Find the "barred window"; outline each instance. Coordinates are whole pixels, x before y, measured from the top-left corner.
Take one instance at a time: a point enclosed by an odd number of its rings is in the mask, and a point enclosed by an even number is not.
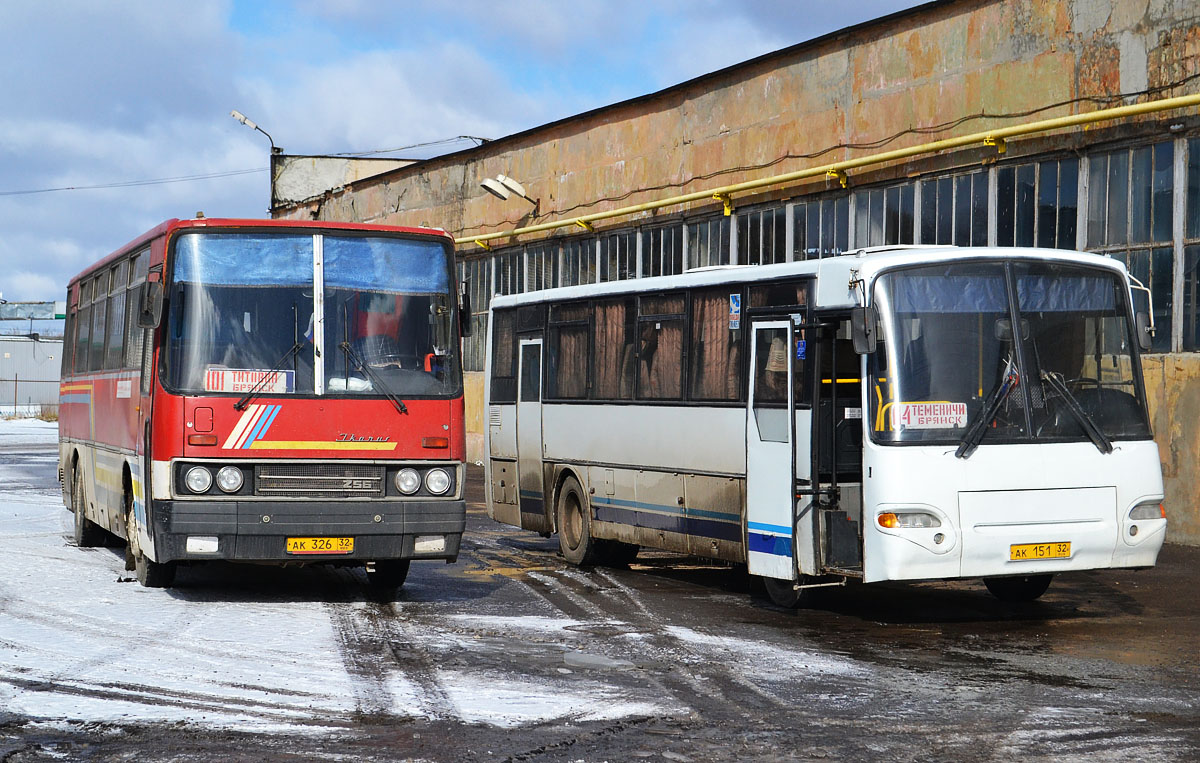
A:
[[[786,261],[786,242],[785,237],[786,211],[782,208],[769,208],[738,213],[738,263],[751,265],[776,263]]]
[[[582,239],[571,239],[565,242],[562,247],[562,260],[561,285],[567,286],[596,283],[596,240],[592,237]]]
[[[871,189],[855,193],[855,247],[868,247],[898,244],[910,244],[914,243],[915,199],[914,185],[909,184],[887,188]]]
[[[629,231],[606,235],[601,241],[601,262],[600,281],[604,282],[629,279],[636,276],[636,250],[637,242],[634,232]]]
[[[1170,351],[1173,326],[1173,213],[1174,155],[1172,142],[1166,141],[1154,145],[1136,147],[1089,157],[1087,249],[1106,252],[1123,261],[1132,275],[1151,290],[1156,331],[1152,343],[1154,352]],[[1134,300],[1138,309],[1145,309],[1145,298],[1135,291]]]
[[[730,218],[722,216],[689,223],[687,227],[687,268],[707,267],[730,264]]]
[[[683,228],[681,223],[672,226],[642,230],[642,275],[646,277],[677,274],[683,272]]]
[[[840,255],[849,248],[849,195],[838,198],[797,203],[792,206],[793,224],[793,259],[797,261]]]
[[[997,246],[1011,246],[1075,249],[1078,209],[1078,159],[1071,158],[1022,165],[1001,167],[997,171]]]
[[[552,288],[558,286],[559,246],[556,242],[531,245],[527,248],[527,291],[533,291]]]
[[[986,246],[988,239],[988,179],[986,170],[969,174],[945,177],[921,181],[921,209],[920,242],[924,244],[950,244],[960,246]]]

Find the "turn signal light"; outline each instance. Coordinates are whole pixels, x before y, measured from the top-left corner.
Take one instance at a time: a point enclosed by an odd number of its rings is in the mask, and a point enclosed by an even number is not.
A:
[[[217,445],[217,435],[207,435],[193,434],[188,436],[187,440],[189,445],[198,446],[213,446]]]
[[[895,513],[881,513],[877,519],[878,523],[881,527],[888,528],[895,528],[899,527],[899,520]]]
[[[935,515],[925,512],[914,511],[910,512],[900,512],[896,513],[888,512],[878,515],[877,521],[881,527],[892,529],[897,528],[935,528],[941,526],[941,521]]]
[[[422,445],[424,448],[437,449],[445,449],[449,448],[449,440],[445,437],[423,437],[422,441]]]

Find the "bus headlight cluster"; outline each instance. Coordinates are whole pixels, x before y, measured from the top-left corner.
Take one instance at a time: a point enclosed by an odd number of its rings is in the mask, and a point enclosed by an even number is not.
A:
[[[218,471],[216,478],[217,486],[223,491],[227,493],[236,493],[242,487],[244,480],[241,469],[231,466],[225,466]]]
[[[419,474],[415,469],[410,468],[406,468],[401,470],[395,475],[394,482],[398,491],[406,495],[411,495],[419,490],[421,483],[421,478]]]
[[[941,526],[941,520],[936,516],[927,512],[886,512],[878,515],[877,520],[879,526],[890,529],[897,528],[935,528]]]
[[[1129,520],[1146,520],[1166,518],[1165,507],[1160,503],[1155,501],[1146,503],[1140,504],[1132,509],[1129,515]]]
[[[204,493],[208,491],[213,482],[213,477],[211,472],[208,468],[201,466],[194,466],[187,471],[185,477],[185,483],[188,489],[194,493]]]
[[[425,486],[429,492],[438,495],[444,494],[449,489],[451,482],[450,476],[444,469],[438,468],[434,468],[427,472],[425,478]]]
[[[392,480],[396,488],[402,495],[412,495],[418,492],[423,484],[426,491],[433,495],[442,495],[447,493],[453,484],[453,480],[449,471],[439,467],[432,468],[422,473],[414,468],[408,467],[397,472]]]

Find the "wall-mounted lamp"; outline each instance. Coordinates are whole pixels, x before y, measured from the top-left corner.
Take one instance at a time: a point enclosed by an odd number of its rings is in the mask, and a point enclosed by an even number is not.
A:
[[[489,193],[502,200],[508,200],[512,194],[518,196],[534,205],[534,216],[537,217],[540,201],[529,196],[522,185],[517,181],[502,174],[492,178],[488,178],[480,182],[481,187]]]
[[[268,139],[270,143],[270,149],[272,154],[281,154],[283,150],[279,147],[276,147],[271,136],[264,130],[255,123],[247,118],[244,114],[236,110],[231,110],[230,115],[239,122],[265,135]]]

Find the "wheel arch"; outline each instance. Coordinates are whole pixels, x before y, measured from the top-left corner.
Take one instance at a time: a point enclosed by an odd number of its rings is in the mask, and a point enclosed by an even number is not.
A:
[[[558,532],[557,522],[558,516],[557,507],[563,486],[569,477],[573,477],[580,485],[583,497],[587,500],[587,511],[591,511],[591,502],[586,477],[586,470],[570,464],[557,464],[554,469],[553,487],[551,491],[551,502],[546,508],[550,523],[553,532]]]

